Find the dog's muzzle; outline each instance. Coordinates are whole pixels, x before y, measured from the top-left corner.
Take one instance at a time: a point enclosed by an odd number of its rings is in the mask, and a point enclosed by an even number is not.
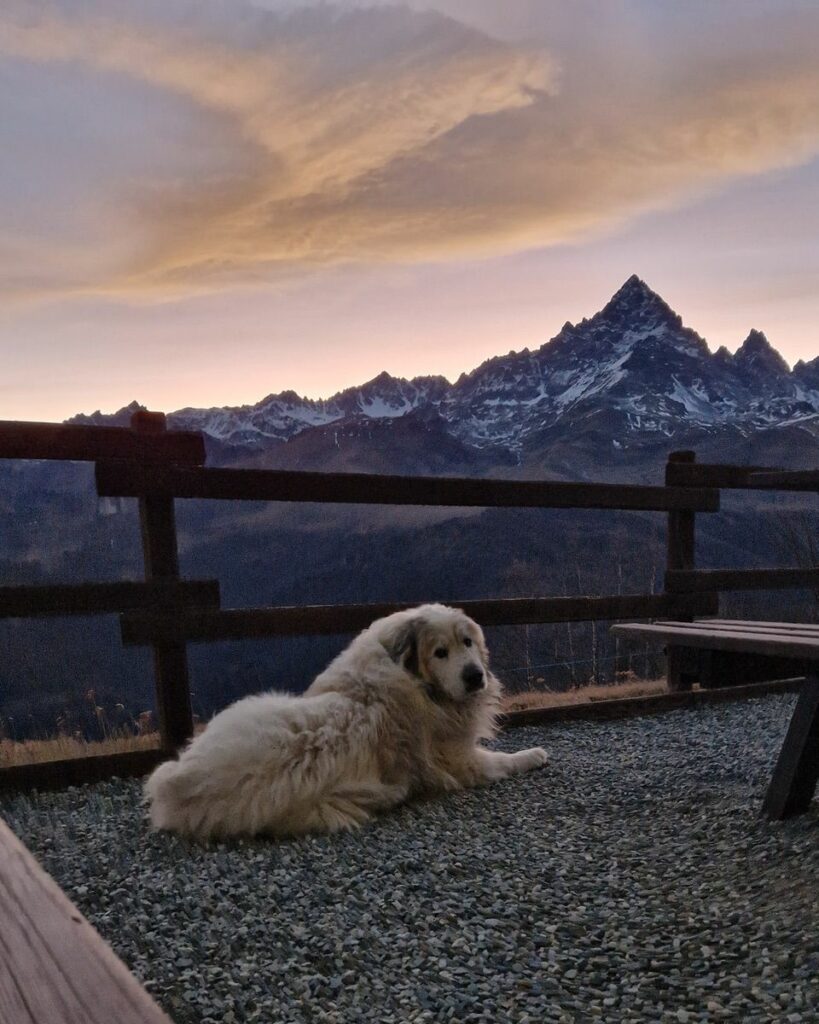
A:
[[[474,665],[470,665],[465,667],[462,673],[462,679],[467,693],[471,693],[476,692],[484,687],[485,683],[484,673],[481,669]]]

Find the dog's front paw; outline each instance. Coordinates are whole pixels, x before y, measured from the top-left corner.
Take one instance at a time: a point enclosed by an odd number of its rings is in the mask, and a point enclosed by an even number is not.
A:
[[[535,747],[524,751],[520,751],[518,755],[523,770],[533,770],[541,767],[548,763],[550,757],[542,747]]]

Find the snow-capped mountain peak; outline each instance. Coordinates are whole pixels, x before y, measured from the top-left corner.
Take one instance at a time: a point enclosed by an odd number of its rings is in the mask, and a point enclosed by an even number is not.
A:
[[[635,321],[655,322],[660,323],[666,321],[676,326],[681,323],[680,317],[670,308],[664,300],[636,275],[632,275],[612,297],[598,315],[600,319],[610,322],[617,321],[627,321],[633,326]]]
[[[292,391],[271,394],[255,405],[209,409],[184,409],[169,416],[171,426],[200,430],[233,449],[267,449],[317,428],[335,439],[370,436],[367,424],[389,426],[400,421],[434,422],[464,449],[502,449],[518,459],[562,435],[578,438],[594,429],[620,450],[654,437],[665,442],[692,430],[714,432],[726,428],[747,433],[776,424],[819,422],[819,359],[797,365],[792,372],[761,332],[753,330],[733,356],[724,347],[715,352],[641,279],[633,274],[598,313],[575,324],[567,322],[555,337],[534,351],[525,350],[490,359],[451,384],[442,377],[397,378],[383,372],[366,383],[321,400],[302,398]],[[91,417],[76,417],[75,422],[114,421],[97,412]],[[127,417],[125,409],[113,417],[118,422]],[[345,423],[358,425],[345,434]]]
[[[747,373],[763,377],[774,377],[780,375],[786,375],[790,372],[787,364],[780,354],[776,351],[762,332],[752,329],[743,343],[734,355],[734,365]]]

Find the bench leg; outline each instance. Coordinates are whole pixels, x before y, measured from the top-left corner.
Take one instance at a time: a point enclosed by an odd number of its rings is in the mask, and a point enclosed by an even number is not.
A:
[[[696,670],[692,671],[692,651],[686,648],[669,646],[666,650],[667,668],[667,683],[669,691],[674,692],[690,691],[698,676]]]
[[[780,820],[806,811],[811,803],[819,776],[819,678],[812,673],[805,679],[763,804],[763,812],[770,820]]]

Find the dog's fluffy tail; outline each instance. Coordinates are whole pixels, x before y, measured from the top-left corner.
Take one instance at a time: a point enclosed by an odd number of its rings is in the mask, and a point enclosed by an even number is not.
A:
[[[144,784],[144,803],[149,805],[149,820],[153,828],[173,831],[206,840],[223,831],[230,831],[223,826],[235,811],[234,802],[226,799],[225,794],[218,791],[211,795],[207,793],[209,780],[184,760],[172,760],[159,765]]]
[[[185,801],[184,792],[184,782],[178,760],[169,760],[159,765],[145,782],[143,801],[149,808],[150,823],[154,829],[179,829],[181,807]]]

